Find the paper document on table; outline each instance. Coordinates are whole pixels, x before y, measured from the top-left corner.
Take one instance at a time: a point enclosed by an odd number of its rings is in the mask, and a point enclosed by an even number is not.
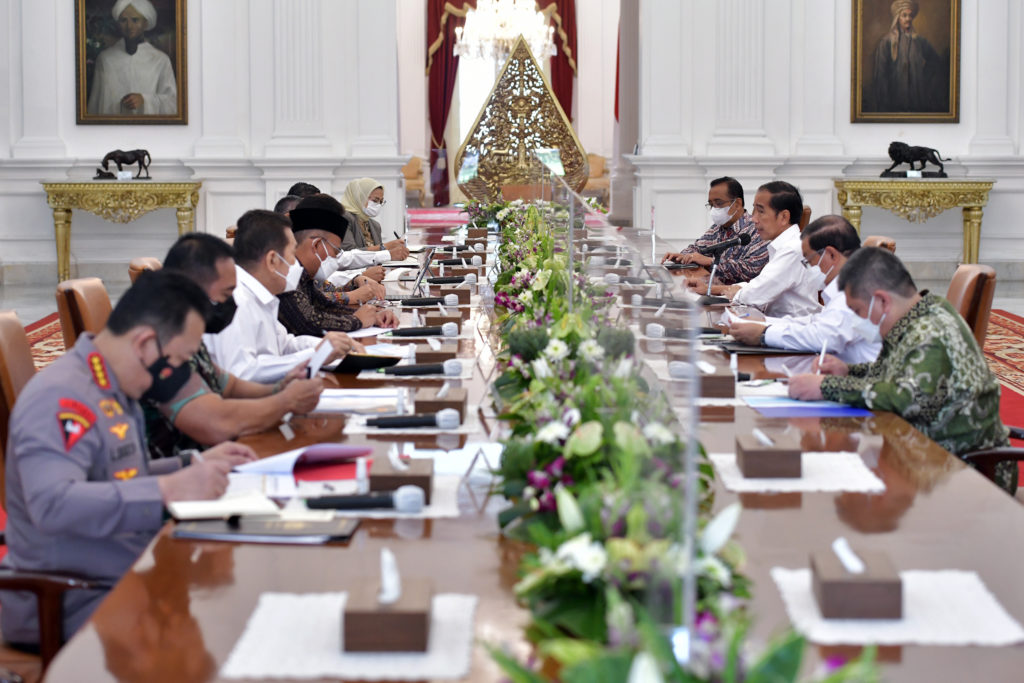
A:
[[[402,260],[393,260],[387,261],[381,264],[384,268],[407,267],[419,267],[419,259],[414,256],[410,256]]]
[[[167,503],[168,510],[175,519],[182,520],[213,519],[224,518],[239,515],[272,515],[277,514],[279,509],[276,504],[261,492],[250,490],[242,493],[226,494],[217,500],[199,501],[178,501]]]
[[[224,495],[240,495],[255,491],[269,498],[287,498],[296,496],[298,492],[296,480],[292,474],[269,474],[238,472],[229,472],[228,477],[228,487]]]
[[[387,331],[386,328],[372,326],[347,333],[350,338],[356,339],[379,335]]]
[[[372,447],[364,446],[358,446],[336,443],[321,443],[290,450],[282,453],[239,465],[234,468],[235,472],[267,474],[292,474],[298,461],[308,464],[333,463],[350,461],[357,457],[368,455],[373,451]]]
[[[418,272],[418,268],[396,268],[388,271],[385,275],[384,282],[396,282],[403,278],[404,276]],[[414,279],[414,275],[413,277],[410,279]]]
[[[379,389],[326,389],[321,393],[319,401],[313,413],[348,413],[371,414],[396,413],[401,392],[396,388],[383,388]]]
[[[323,366],[325,361],[331,354],[333,350],[333,346],[325,339],[315,350],[314,354],[309,361],[307,368],[309,377],[315,377],[319,372]]]

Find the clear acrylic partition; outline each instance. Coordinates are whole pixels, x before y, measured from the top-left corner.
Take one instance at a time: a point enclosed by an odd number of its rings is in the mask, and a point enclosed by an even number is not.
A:
[[[698,337],[703,316],[694,298],[673,299],[673,277],[653,259],[646,265],[640,249],[653,248],[648,244],[631,243],[608,221],[607,217],[565,183],[556,150],[535,150],[535,155],[548,169],[550,203],[546,208],[548,221],[567,254],[571,268],[575,267],[592,283],[602,283],[616,295],[620,325],[629,325],[637,338],[636,354],[640,371],[660,409],[650,414],[634,414],[634,424],[641,430],[655,422],[663,424],[679,437],[678,447],[663,463],[668,472],[665,480],[675,483],[659,511],[664,538],[673,549],[673,562],[652,566],[649,583],[643,592],[648,611],[661,626],[680,662],[689,661],[697,597],[695,568],[696,528],[699,495],[697,426],[699,422],[700,373],[698,363],[700,344]],[[663,329],[657,339],[647,338],[647,322],[657,322]]]

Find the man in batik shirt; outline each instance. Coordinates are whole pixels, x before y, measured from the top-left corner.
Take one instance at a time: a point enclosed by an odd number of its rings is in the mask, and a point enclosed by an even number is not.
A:
[[[849,365],[830,355],[820,365],[822,375],[801,375],[790,379],[790,395],[801,400],[827,399],[876,410],[895,412],[950,452],[960,455],[984,449],[1009,446],[1008,431],[999,418],[999,386],[967,324],[947,300],[934,295],[918,293],[911,277],[899,259],[883,248],[863,248],[849,259],[840,274],[839,286],[846,294],[848,306],[864,320],[862,335],[876,329],[883,339],[882,350],[875,362]],[[995,468],[997,484],[1013,494],[1017,488],[1016,463],[1003,462]]]
[[[716,273],[716,284],[730,285],[751,280],[759,274],[768,261],[767,243],[761,239],[757,232],[751,216],[745,211],[743,189],[740,183],[731,177],[723,177],[712,181],[709,191],[707,207],[711,210],[712,225],[702,237],[679,253],[667,253],[663,260],[670,260],[679,263],[694,263],[705,269],[690,277],[703,275],[705,280],[710,271],[713,259],[698,250],[730,239],[742,234],[750,235],[750,242],[746,245],[738,245],[723,251]]]

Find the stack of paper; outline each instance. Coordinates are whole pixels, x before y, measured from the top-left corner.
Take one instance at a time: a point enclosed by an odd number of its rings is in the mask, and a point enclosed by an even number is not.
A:
[[[382,388],[380,389],[324,389],[313,413],[339,413],[384,414],[397,413],[399,402],[404,392],[397,388]]]
[[[226,494],[217,500],[193,501],[178,501],[168,503],[168,510],[177,520],[220,519],[238,515],[277,515],[279,510],[276,504],[265,495],[257,491],[250,490],[234,494]]]

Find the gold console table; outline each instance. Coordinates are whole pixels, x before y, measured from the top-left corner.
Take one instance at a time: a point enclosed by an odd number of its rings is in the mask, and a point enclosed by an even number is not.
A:
[[[134,181],[60,181],[42,183],[46,192],[48,204],[53,210],[59,282],[70,278],[69,252],[72,209],[81,209],[117,223],[128,223],[153,210],[164,208],[176,208],[179,236],[194,230],[194,210],[197,205],[201,181],[169,182]]]
[[[886,209],[910,222],[921,223],[951,208],[961,207],[963,218],[963,263],[977,263],[983,210],[995,181],[991,179],[943,178],[906,179],[900,178],[835,178],[834,183],[843,215],[860,233],[862,206],[872,206]]]

